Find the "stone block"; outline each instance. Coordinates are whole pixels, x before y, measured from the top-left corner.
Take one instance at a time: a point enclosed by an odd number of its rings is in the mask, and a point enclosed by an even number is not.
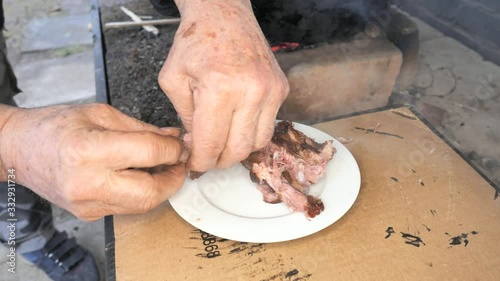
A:
[[[281,53],[276,56],[290,83],[290,94],[280,110],[279,117],[306,123],[310,123],[357,111],[366,110],[386,105],[400,70],[402,62],[401,51],[386,39],[376,39],[362,38],[348,42],[323,45],[310,49],[287,53]]]

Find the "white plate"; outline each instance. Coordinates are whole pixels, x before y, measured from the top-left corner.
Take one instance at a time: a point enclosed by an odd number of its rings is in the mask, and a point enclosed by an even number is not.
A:
[[[329,226],[339,219],[350,209],[358,195],[360,187],[360,171],[355,159],[345,146],[327,134],[314,128],[302,124],[294,123],[296,129],[301,131],[318,142],[322,142],[334,139],[333,145],[337,150],[332,159],[327,166],[325,174],[319,182],[310,187],[310,194],[321,198],[325,208],[323,212],[314,218],[309,219],[302,213],[292,213],[284,203],[276,204],[268,204],[263,201],[262,193],[256,188],[256,184],[250,180],[249,171],[240,164],[235,165],[225,170],[214,170],[207,173],[197,180],[188,179],[182,189],[170,199],[170,203],[178,214],[189,223],[195,227],[219,237],[242,242],[265,243],[285,241],[304,237],[317,232]]]

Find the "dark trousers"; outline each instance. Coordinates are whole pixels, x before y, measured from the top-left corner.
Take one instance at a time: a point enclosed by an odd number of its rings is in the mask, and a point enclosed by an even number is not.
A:
[[[15,233],[15,241],[16,251],[21,254],[34,251],[43,247],[46,243],[54,234],[55,230],[53,224],[51,207],[49,203],[41,198],[26,187],[16,184],[12,199],[8,200],[8,186],[6,182],[0,182],[0,241],[9,248],[12,245],[8,244],[10,235],[12,235],[11,230]],[[8,202],[15,203],[14,209],[8,209],[14,205],[8,205]],[[11,228],[13,221],[16,229]],[[14,217],[10,216],[13,210]],[[14,222],[12,219],[16,219]]]
[[[12,194],[9,201],[8,186],[7,182],[0,182],[0,242],[5,245],[11,247],[8,243],[11,233],[13,221],[8,219],[16,218],[15,225],[15,240],[16,251],[21,254],[37,250],[43,247],[48,240],[52,237],[55,231],[52,219],[52,212],[50,204],[27,188],[17,184],[10,184],[16,188]],[[0,103],[12,105],[16,105],[13,98],[19,91],[17,85],[17,81],[7,58],[5,41],[1,29],[0,32]],[[14,211],[15,218],[10,216],[10,211]],[[8,208],[14,206],[8,202],[15,203],[14,210]]]

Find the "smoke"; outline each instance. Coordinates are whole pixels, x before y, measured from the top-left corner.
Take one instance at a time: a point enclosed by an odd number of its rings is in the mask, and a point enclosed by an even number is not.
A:
[[[263,31],[272,45],[281,42],[297,42],[308,45],[312,45],[318,43],[333,40],[344,41],[355,35],[360,30],[364,30],[367,23],[374,20],[374,15],[378,15],[380,11],[388,11],[389,0],[251,0],[254,12]],[[178,16],[178,12],[173,0],[150,0],[153,4],[162,14],[170,16]]]
[[[313,44],[330,40],[334,38],[341,40],[346,39],[354,35],[356,31],[363,30],[368,22],[373,21],[373,16],[384,10],[388,10],[389,0],[272,0],[253,0],[252,3],[256,17],[259,22],[264,33],[268,38],[271,43],[284,42],[299,42],[305,44]]]
[[[350,12],[357,15],[361,18],[366,22],[372,20],[372,15],[371,11],[380,11],[388,9],[388,4],[389,0],[318,0],[314,1],[311,1],[316,3],[316,9],[320,10],[331,9],[342,9]]]

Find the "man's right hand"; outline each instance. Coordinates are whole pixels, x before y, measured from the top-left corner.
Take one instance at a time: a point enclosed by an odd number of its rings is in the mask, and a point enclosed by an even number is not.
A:
[[[81,106],[59,106],[35,109],[16,109],[1,128],[0,135],[0,162],[4,164],[3,169],[15,169],[16,182],[28,187],[41,196],[85,220],[95,220],[110,214],[126,214],[146,212],[166,200],[182,186],[185,178],[185,169],[183,164],[177,164],[183,149],[182,143],[178,139],[179,130],[174,128],[161,129],[126,116],[110,106],[101,103]],[[149,168],[163,165],[163,169],[152,172],[136,168]],[[4,109],[14,109],[0,105]]]
[[[250,153],[266,146],[273,135],[276,116],[281,105],[289,93],[289,84],[270,48],[253,13],[250,0],[176,0],[182,19],[169,55],[159,75],[159,83],[179,114],[185,127],[192,137],[192,146],[188,167],[194,171],[204,172],[216,168],[226,168],[247,158]]]

